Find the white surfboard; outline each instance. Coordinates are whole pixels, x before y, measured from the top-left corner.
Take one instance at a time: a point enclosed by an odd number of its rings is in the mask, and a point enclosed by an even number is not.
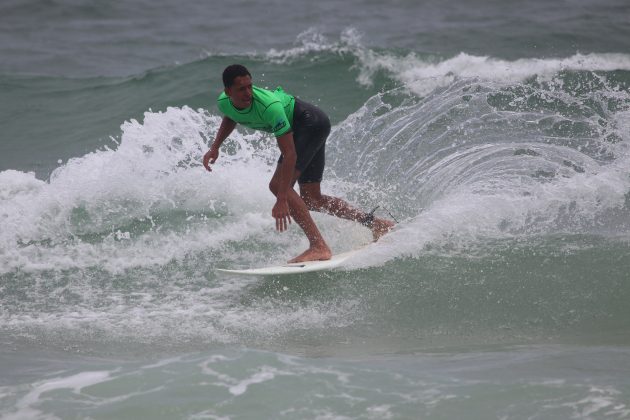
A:
[[[282,265],[259,268],[243,269],[238,270],[230,269],[217,269],[217,271],[228,273],[257,276],[272,275],[282,275],[302,273],[318,271],[331,270],[339,267],[351,257],[355,255],[364,249],[362,248],[335,255],[329,260],[321,261],[313,261],[298,263],[287,263]]]

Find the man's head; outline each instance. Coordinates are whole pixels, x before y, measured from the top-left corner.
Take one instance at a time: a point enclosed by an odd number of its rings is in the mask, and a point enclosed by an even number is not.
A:
[[[242,109],[247,108],[252,104],[252,84],[251,75],[245,67],[239,64],[233,64],[224,69],[222,76],[226,94],[230,99],[235,107]]]

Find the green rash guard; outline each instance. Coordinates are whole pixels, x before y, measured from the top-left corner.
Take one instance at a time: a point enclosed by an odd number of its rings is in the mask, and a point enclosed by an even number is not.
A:
[[[223,91],[218,97],[217,102],[219,110],[227,117],[235,122],[256,130],[264,131],[272,134],[277,137],[281,136],[291,131],[295,101],[294,97],[284,92],[280,86],[275,91],[271,91],[253,86],[253,94],[252,105],[246,109],[238,110],[232,103],[227,95]]]

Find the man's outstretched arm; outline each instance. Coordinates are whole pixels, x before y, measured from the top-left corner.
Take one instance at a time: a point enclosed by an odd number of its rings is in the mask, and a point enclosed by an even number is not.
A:
[[[205,168],[209,171],[211,171],[209,164],[214,164],[218,158],[219,154],[219,149],[224,140],[229,136],[236,126],[238,124],[229,118],[224,116],[222,120],[221,124],[210,149],[203,157],[203,164]]]

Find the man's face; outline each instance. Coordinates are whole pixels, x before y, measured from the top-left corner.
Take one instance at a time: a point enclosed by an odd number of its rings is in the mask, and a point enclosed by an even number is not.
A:
[[[250,76],[246,75],[247,76],[242,76],[236,77],[232,86],[225,89],[225,93],[230,99],[235,107],[242,109],[248,108],[252,103],[252,81]]]

